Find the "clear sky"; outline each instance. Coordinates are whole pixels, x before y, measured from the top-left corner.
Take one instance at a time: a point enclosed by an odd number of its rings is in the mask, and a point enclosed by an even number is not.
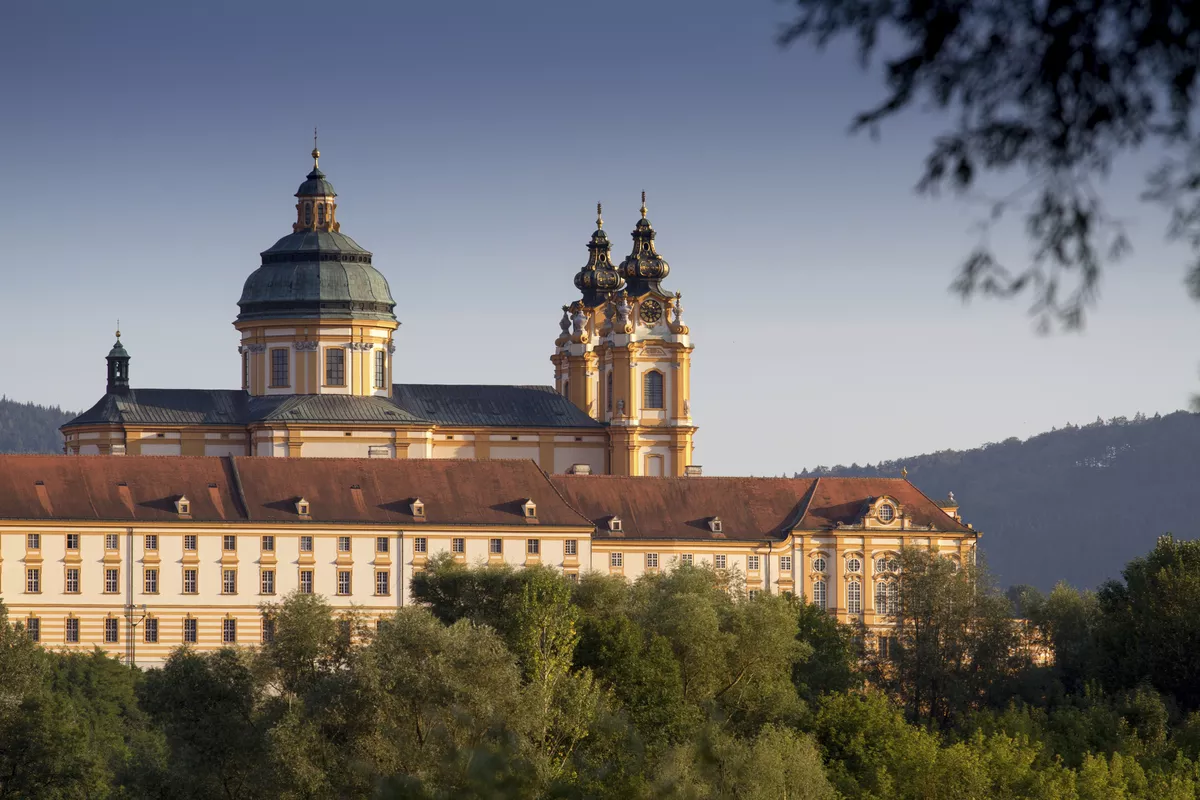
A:
[[[1037,337],[1021,302],[963,304],[946,290],[956,265],[974,241],[970,226],[977,209],[913,194],[925,150],[941,119],[913,114],[885,127],[881,140],[846,135],[851,115],[880,97],[878,77],[860,72],[849,50],[778,49],[773,40],[788,8],[772,0],[683,0],[383,2],[46,2],[9,4],[0,33],[0,140],[5,162],[0,221],[4,234],[2,332],[8,351],[0,392],[16,399],[85,409],[104,392],[104,360],[119,316],[136,387],[234,388],[238,382],[236,300],[260,253],[291,228],[295,190],[310,167],[311,128],[320,126],[321,165],[338,190],[341,229],[374,253],[398,303],[398,382],[550,383],[552,344],[601,201],[618,258],[627,252],[642,189],[671,273],[666,285],[682,293],[695,344],[692,411],[700,427],[696,459],[709,474],[778,474],[820,464],[862,462],[1036,434],[1053,425],[1182,408],[1198,385],[1200,315],[1181,285],[1186,249],[1163,244],[1165,217],[1136,201],[1148,162],[1123,165],[1107,184],[1114,209],[1130,222],[1136,252],[1103,280],[1101,304],[1084,333]],[[996,247],[1014,259],[1026,252],[1018,230]]]

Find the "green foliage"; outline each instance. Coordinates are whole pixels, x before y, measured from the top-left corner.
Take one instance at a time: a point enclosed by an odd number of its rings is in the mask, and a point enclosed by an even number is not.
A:
[[[59,428],[78,414],[64,411],[57,407],[45,407],[29,403],[19,403],[8,398],[0,396],[0,453],[38,453],[59,454],[63,452],[63,441]]]

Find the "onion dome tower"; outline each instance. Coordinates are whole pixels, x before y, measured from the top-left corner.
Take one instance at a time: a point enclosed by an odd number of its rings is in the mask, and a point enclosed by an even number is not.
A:
[[[589,252],[588,263],[575,275],[574,284],[583,294],[583,303],[587,306],[593,308],[603,303],[607,294],[622,289],[623,280],[611,260],[611,243],[603,229],[602,208],[598,202],[597,207],[597,226],[587,246]]]
[[[656,251],[654,241],[656,234],[647,218],[646,195],[643,190],[642,195],[641,216],[632,232],[633,250],[621,263],[618,270],[620,275],[626,283],[626,290],[631,297],[640,297],[652,291],[662,293],[660,283],[669,273],[669,265]]]
[[[296,216],[292,232],[261,253],[261,265],[245,281],[234,326],[242,333],[243,387],[253,395],[288,393],[302,394],[321,393],[390,396],[392,336],[398,325],[394,312],[395,303],[385,277],[373,266],[371,253],[340,232],[334,188],[319,167],[320,153],[314,144],[312,169],[296,192]]]
[[[128,394],[130,389],[129,382],[129,367],[130,357],[120,340],[120,331],[119,328],[116,332],[116,340],[107,357],[107,394]]]

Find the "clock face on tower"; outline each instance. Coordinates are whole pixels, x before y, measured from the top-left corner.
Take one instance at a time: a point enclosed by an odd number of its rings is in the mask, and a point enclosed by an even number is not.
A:
[[[646,323],[650,325],[656,324],[662,318],[662,306],[656,299],[648,299],[641,304],[641,319]]]

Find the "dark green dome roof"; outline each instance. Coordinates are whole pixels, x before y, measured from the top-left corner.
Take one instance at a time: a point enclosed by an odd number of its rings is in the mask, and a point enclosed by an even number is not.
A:
[[[313,196],[337,196],[331,183],[326,180],[324,173],[314,166],[313,170],[307,175],[307,179],[301,184],[295,195],[296,197]]]
[[[238,320],[304,317],[394,320],[394,301],[385,277],[371,265],[372,256],[349,237],[334,231],[305,230],[286,235],[262,254],[262,264],[245,282],[239,305],[241,310]]]
[[[125,349],[119,338],[119,333],[116,341],[106,358],[129,358],[129,354]]]

